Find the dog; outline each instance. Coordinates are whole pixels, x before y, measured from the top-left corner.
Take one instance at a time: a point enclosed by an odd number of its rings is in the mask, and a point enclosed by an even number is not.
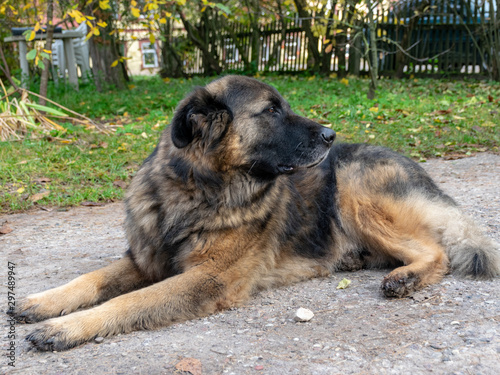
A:
[[[276,89],[255,79],[241,76],[227,76],[196,89],[178,105],[171,124],[163,133],[156,148],[143,164],[132,181],[125,198],[126,214],[125,226],[129,247],[123,258],[101,269],[81,276],[65,285],[24,298],[10,314],[27,323],[49,319],[26,337],[39,350],[62,351],[94,339],[141,329],[152,329],[206,315],[241,304],[257,291],[330,274],[335,271],[377,267],[395,268],[381,281],[381,292],[388,297],[403,297],[430,284],[438,283],[449,270],[463,276],[490,278],[500,275],[500,251],[498,245],[483,235],[471,219],[465,216],[455,201],[441,190],[417,163],[391,150],[365,144],[334,144],[335,131],[295,114]]]

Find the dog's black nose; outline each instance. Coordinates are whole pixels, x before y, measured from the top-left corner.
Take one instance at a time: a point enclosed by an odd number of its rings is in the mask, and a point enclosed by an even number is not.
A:
[[[331,129],[324,127],[323,128],[321,132],[321,135],[323,142],[329,146],[334,142],[336,135],[335,131],[334,131]]]

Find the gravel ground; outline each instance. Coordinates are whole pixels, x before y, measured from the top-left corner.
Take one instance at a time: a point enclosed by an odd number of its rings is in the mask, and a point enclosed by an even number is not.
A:
[[[448,276],[439,284],[430,287],[409,298],[393,300],[384,299],[379,292],[379,283],[387,270],[365,270],[351,273],[338,273],[328,278],[318,279],[258,294],[243,307],[154,331],[133,333],[105,339],[102,343],[90,343],[62,353],[43,353],[32,350],[23,338],[34,326],[15,325],[16,345],[15,367],[8,366],[6,338],[10,328],[5,314],[2,323],[2,351],[0,373],[25,374],[232,374],[500,374],[500,279],[489,281],[474,281]],[[115,203],[100,207],[80,207],[63,211],[37,211],[0,217],[0,228],[5,221],[13,232],[0,236],[2,263],[2,312],[7,309],[7,284],[5,276],[8,261],[15,263],[16,281],[16,298],[57,286],[79,275],[106,265],[120,257],[126,247],[122,225],[124,216],[122,203]],[[443,188],[460,202],[466,211],[482,225],[490,237],[500,240],[500,156],[484,153],[470,158],[450,161],[431,160],[423,165]],[[293,322],[293,314],[300,306],[310,309],[316,314],[309,323]],[[337,290],[336,286],[344,277],[353,281],[347,289]]]

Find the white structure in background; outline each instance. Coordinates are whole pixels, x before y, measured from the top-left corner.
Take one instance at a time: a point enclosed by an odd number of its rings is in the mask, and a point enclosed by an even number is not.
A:
[[[75,38],[72,40],[76,64],[80,67],[82,79],[86,81],[90,72],[89,51],[88,43],[85,39],[87,34],[87,26],[84,22],[72,31],[83,33],[83,37],[79,38]],[[59,77],[63,78],[66,77],[66,65],[63,42],[60,40],[54,40],[52,47],[52,65],[58,69],[53,75],[55,80]],[[63,34],[69,31],[70,30],[63,30]]]
[[[152,43],[141,43],[142,61],[142,67],[143,69],[148,68],[158,68],[159,64],[158,63],[158,56],[155,43],[151,44]]]

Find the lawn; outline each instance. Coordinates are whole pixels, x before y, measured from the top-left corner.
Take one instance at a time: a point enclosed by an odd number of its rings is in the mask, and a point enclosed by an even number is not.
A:
[[[84,204],[93,205],[121,199],[125,188],[142,161],[153,149],[160,133],[168,124],[178,101],[194,87],[206,84],[211,78],[200,78],[163,80],[156,78],[135,78],[127,91],[108,90],[99,94],[91,85],[83,86],[78,93],[68,88],[50,88],[49,98],[104,125],[111,134],[101,134],[88,126],[57,121],[65,129],[52,131],[50,135],[20,141],[0,142],[0,212],[4,213],[28,209],[35,206],[46,208]],[[360,79],[344,79],[291,76],[259,77],[280,91],[298,114],[308,117],[334,129],[340,141],[365,142],[391,147],[418,161],[434,157],[456,158],[483,151],[498,152],[500,143],[500,84],[473,81],[407,80],[381,80],[376,100],[366,99],[368,81]]]

